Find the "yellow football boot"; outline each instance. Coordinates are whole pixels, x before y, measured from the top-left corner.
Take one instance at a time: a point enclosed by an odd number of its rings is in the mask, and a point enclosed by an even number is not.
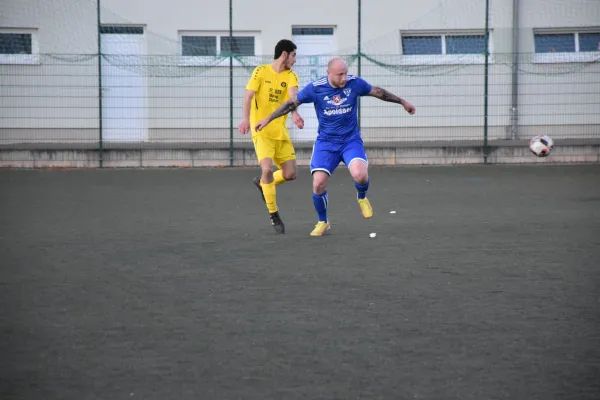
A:
[[[358,199],[358,203],[360,207],[362,214],[365,219],[369,219],[372,218],[373,214],[373,210],[368,198],[363,198],[365,199]]]
[[[330,224],[327,222],[319,221],[315,226],[313,230],[310,235],[313,236],[322,236],[324,235],[326,231],[330,229]]]

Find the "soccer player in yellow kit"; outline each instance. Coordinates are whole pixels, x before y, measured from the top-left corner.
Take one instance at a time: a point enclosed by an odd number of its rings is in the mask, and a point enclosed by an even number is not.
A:
[[[296,46],[291,40],[283,39],[278,42],[275,48],[273,63],[256,66],[247,84],[243,104],[243,119],[238,128],[243,135],[251,131],[255,150],[262,172],[262,176],[254,178],[253,182],[258,188],[269,212],[271,222],[276,232],[281,234],[285,233],[285,227],[279,214],[276,199],[276,185],[296,179],[296,159],[294,147],[290,139],[286,124],[287,115],[275,121],[266,128],[258,132],[253,128],[256,124],[266,118],[283,103],[290,98],[294,98],[298,92],[298,77],[291,69],[296,61]],[[292,113],[292,120],[299,129],[303,128],[304,121],[295,109]],[[276,165],[279,169],[273,173],[273,165]]]

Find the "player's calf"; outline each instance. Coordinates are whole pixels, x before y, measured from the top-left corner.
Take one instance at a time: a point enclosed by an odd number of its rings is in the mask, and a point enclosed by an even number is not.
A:
[[[266,203],[261,183],[261,178],[262,177],[258,176],[253,179],[253,184],[257,187],[259,191],[263,202]]]
[[[357,191],[357,198],[360,199],[365,199],[366,197],[367,192],[369,188],[369,180],[367,176],[366,180],[358,181],[354,181],[355,187]]]

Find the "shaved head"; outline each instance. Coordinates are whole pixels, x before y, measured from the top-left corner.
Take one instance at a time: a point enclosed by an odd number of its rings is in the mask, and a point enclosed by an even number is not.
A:
[[[332,58],[328,63],[328,69],[337,68],[346,68],[347,70],[347,66],[345,62],[340,58]]]
[[[333,87],[340,88],[344,87],[347,81],[347,77],[348,69],[346,63],[340,58],[332,58],[328,63],[328,67],[327,71],[329,84]]]

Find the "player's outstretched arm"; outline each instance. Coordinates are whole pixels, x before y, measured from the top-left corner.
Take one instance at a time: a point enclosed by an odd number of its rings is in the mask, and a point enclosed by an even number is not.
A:
[[[292,111],[296,110],[300,103],[295,96],[294,97],[281,104],[271,115],[262,121],[261,121],[255,126],[255,130],[259,131],[266,126],[273,120],[285,115]]]
[[[370,93],[369,91],[369,96],[375,97],[379,99],[387,102],[391,102],[401,104],[407,112],[411,115],[415,113],[415,107],[411,104],[405,100],[380,87],[372,86]]]

